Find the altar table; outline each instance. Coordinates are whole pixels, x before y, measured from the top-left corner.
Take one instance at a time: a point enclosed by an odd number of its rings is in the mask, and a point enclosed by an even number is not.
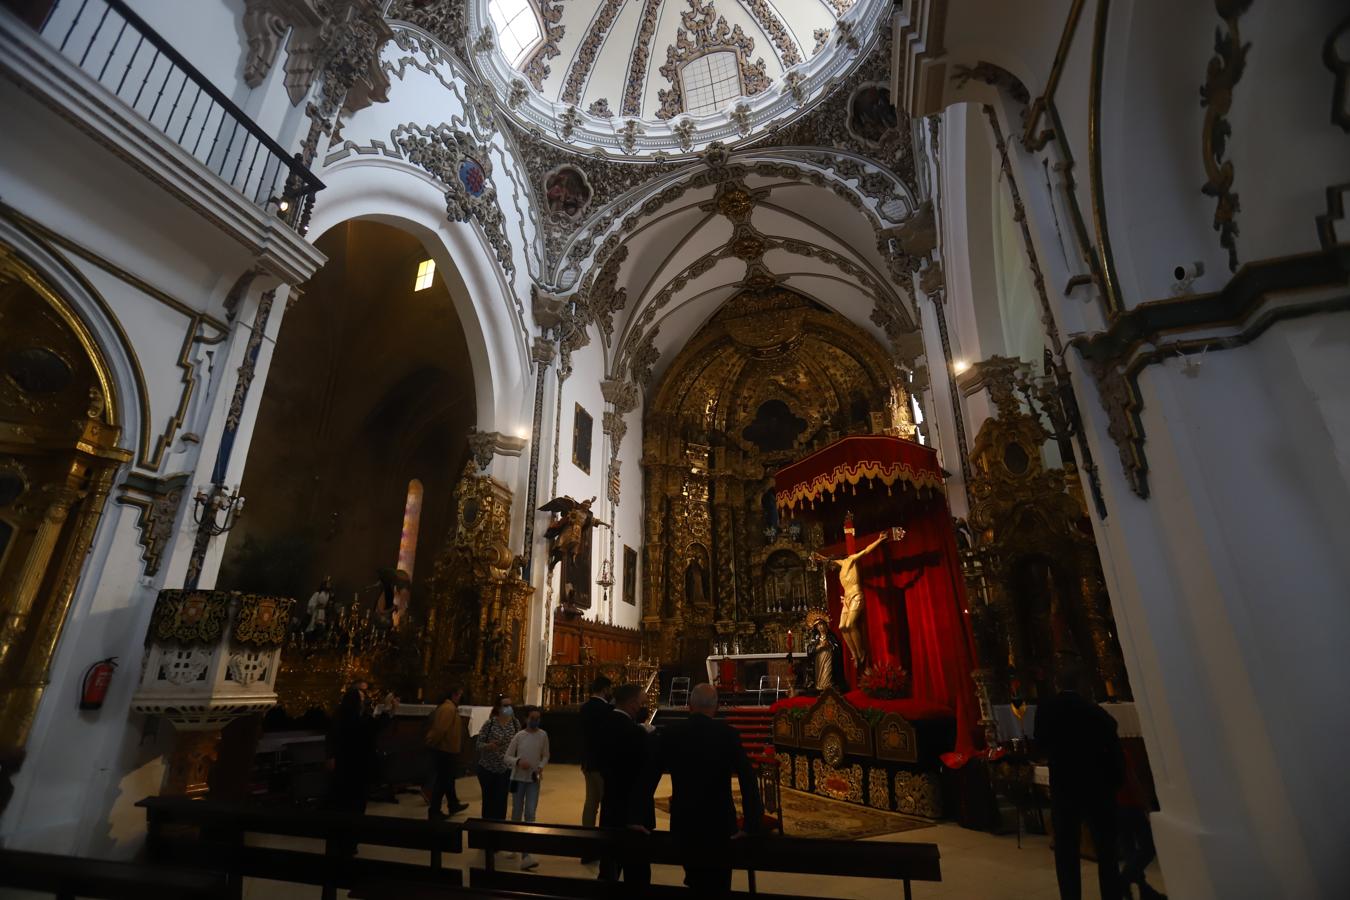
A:
[[[735,667],[737,683],[742,691],[753,691],[758,688],[760,675],[778,676],[782,679],[781,688],[786,691],[792,683],[793,679],[786,652],[775,653],[710,655],[706,660],[708,683],[716,684],[724,661],[731,663]],[[733,686],[722,684],[722,691],[730,691]],[[793,654],[793,662],[798,661],[802,658],[801,654]]]

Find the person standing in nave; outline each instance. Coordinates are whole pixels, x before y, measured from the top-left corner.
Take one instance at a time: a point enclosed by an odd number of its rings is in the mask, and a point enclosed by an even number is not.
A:
[[[537,706],[527,709],[525,728],[514,736],[505,754],[505,760],[511,767],[512,821],[534,823],[543,771],[549,760],[549,741],[547,733],[541,727],[541,711]],[[529,870],[538,867],[538,861],[525,852],[521,858],[521,868]]]
[[[604,675],[597,675],[590,687],[590,698],[580,707],[580,719],[583,743],[583,751],[581,767],[585,781],[585,794],[581,822],[584,827],[594,827],[603,793],[603,779],[601,753],[604,739],[604,724],[611,711],[612,681]],[[594,860],[582,860],[584,864]]]
[[[462,744],[461,734],[463,730],[458,709],[458,705],[463,693],[462,689],[456,688],[448,692],[433,713],[425,739],[425,744],[431,752],[434,776],[429,796],[428,817],[432,819],[444,818],[447,814],[441,811],[442,800],[446,802],[451,817],[468,808],[468,803],[462,803],[458,800],[455,782],[455,769]]]
[[[481,817],[485,819],[505,820],[511,776],[511,766],[506,762],[504,754],[520,726],[514,715],[511,698],[499,696],[482,728],[476,738],[476,745],[480,754],[477,766],[477,774],[482,794]]]
[[[638,722],[643,702],[642,690],[637,684],[625,683],[614,690],[614,707],[604,722],[604,740],[601,758],[604,784],[599,823],[602,827],[620,827],[634,824],[649,829],[655,828],[654,804],[650,791],[641,794],[641,783],[651,750],[651,738],[648,731]],[[600,880],[617,881],[621,873],[625,883],[641,887],[650,883],[651,871],[649,862],[607,856],[601,860]]]
[[[685,885],[710,893],[730,891],[732,869],[702,865],[700,861],[725,853],[729,841],[762,829],[763,810],[757,778],[736,730],[726,722],[715,719],[719,698],[712,684],[697,684],[689,698],[689,719],[665,728],[643,774],[640,795],[649,803],[663,772],[671,774],[670,829],[685,854]],[[743,829],[738,823],[730,782],[736,778],[742,796]]]
[[[1075,664],[1064,664],[1055,674],[1056,695],[1041,702],[1036,709],[1035,738],[1038,747],[1048,756],[1056,873],[1061,900],[1081,900],[1080,837],[1082,823],[1087,823],[1097,854],[1099,887],[1102,900],[1119,900],[1122,896],[1117,860],[1117,815],[1115,795],[1124,780],[1124,758],[1115,720],[1096,703],[1081,694],[1082,672]]]
[[[369,786],[376,768],[378,733],[393,714],[392,709],[387,716],[373,716],[371,710],[368,681],[358,681],[342,698],[327,740],[328,765],[333,777],[330,789],[329,806],[336,810],[364,814],[367,803]]]

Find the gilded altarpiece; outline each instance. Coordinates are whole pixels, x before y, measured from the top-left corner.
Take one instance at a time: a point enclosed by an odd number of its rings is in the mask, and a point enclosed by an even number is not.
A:
[[[443,552],[437,557],[421,646],[421,677],[424,696],[435,697],[452,685],[466,686],[473,698],[489,698],[500,692],[520,697],[524,686],[529,622],[529,601],[534,589],[520,577],[520,561],[508,548],[512,495],[506,486],[488,476],[478,474],[471,460],[459,485],[454,530]]]
[[[0,244],[0,774],[0,779],[16,769],[41,701],[79,576],[116,472],[132,455],[119,447],[122,412],[109,363],[81,318],[41,275],[8,247]],[[0,782],[0,798],[7,793]]]
[[[824,543],[819,528],[779,520],[773,496],[773,472],[844,435],[884,431],[911,437],[914,431],[901,370],[870,334],[791,290],[746,291],[726,303],[675,358],[648,406],[644,423],[645,523],[645,651],[694,676],[705,671],[704,661],[714,642],[750,652],[785,650],[787,629],[800,629],[806,610],[824,605],[823,578],[811,552]]]
[[[994,356],[980,365],[971,386],[988,390],[997,414],[983,423],[971,449],[970,512],[963,557],[980,668],[974,675],[984,688],[986,702],[1006,703],[1017,679],[1021,693],[1031,699],[1051,689],[1053,671],[1067,662],[1080,663],[1092,678],[1094,691],[1101,699],[1129,700],[1131,696],[1079,477],[1067,440],[1058,441],[1064,461],[1060,469],[1045,466],[1043,447],[1065,432],[1053,385],[1032,375],[1026,363]]]

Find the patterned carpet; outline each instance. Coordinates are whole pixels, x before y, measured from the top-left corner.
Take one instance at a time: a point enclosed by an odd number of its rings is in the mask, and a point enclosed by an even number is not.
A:
[[[784,810],[784,833],[790,836],[852,840],[931,827],[932,822],[895,813],[891,813],[784,788],[781,793]],[[670,796],[655,798],[656,807],[669,814]],[[739,792],[734,792],[738,810],[740,806]]]

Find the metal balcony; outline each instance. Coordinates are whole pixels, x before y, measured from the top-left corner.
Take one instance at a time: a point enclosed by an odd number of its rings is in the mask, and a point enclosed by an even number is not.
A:
[[[316,193],[324,184],[294,155],[281,146],[121,0],[56,0],[44,14],[30,11],[41,3],[11,3],[48,43],[217,176],[257,206],[272,211],[303,234]]]

